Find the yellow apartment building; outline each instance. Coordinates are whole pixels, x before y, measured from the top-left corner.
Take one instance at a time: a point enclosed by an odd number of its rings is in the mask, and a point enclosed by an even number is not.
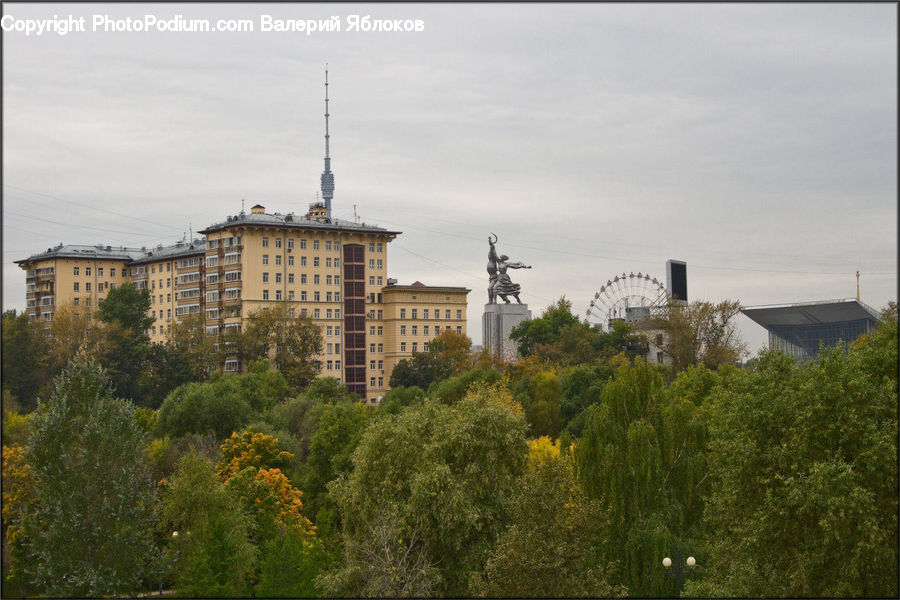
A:
[[[32,318],[51,322],[56,307],[67,303],[96,307],[110,289],[127,281],[149,292],[152,323],[146,332],[153,343],[165,343],[173,325],[187,315],[204,314],[207,336],[243,331],[250,314],[286,300],[292,314],[309,316],[320,329],[323,339],[320,376],[334,376],[370,404],[379,402],[388,389],[392,370],[400,360],[428,350],[428,343],[447,328],[466,335],[467,287],[431,287],[418,282],[401,286],[388,277],[388,244],[400,233],[375,226],[329,218],[324,205],[316,203],[305,215],[269,213],[260,205],[199,231],[205,238],[152,248],[61,245],[17,262],[26,272],[26,312]],[[226,356],[221,370],[237,373],[244,368],[237,356]]]
[[[32,318],[48,322],[52,321],[57,307],[69,304],[79,306],[96,307],[106,296],[109,290],[129,281],[126,265],[144,254],[141,249],[109,246],[67,245],[60,244],[43,252],[15,262],[26,272],[26,313]]]
[[[402,360],[411,357],[413,352],[428,352],[430,341],[447,330],[467,335],[466,318],[467,295],[472,290],[462,287],[427,286],[418,281],[410,285],[397,285],[396,280],[390,279],[381,294],[384,320],[369,324],[370,343],[369,384],[372,389],[384,390],[395,365]],[[371,351],[380,349],[385,348],[384,356]],[[378,315],[382,310],[379,305]]]

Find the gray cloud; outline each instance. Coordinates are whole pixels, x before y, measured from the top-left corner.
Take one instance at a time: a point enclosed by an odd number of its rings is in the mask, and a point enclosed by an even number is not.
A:
[[[404,230],[390,256],[390,270],[400,281],[470,285],[470,334],[479,343],[487,231],[499,233],[501,250],[536,267],[516,274],[535,313],[563,294],[581,311],[598,286],[617,273],[642,270],[662,278],[667,257],[688,260],[691,295],[714,300],[734,297],[749,305],[854,296],[856,268],[862,271],[863,300],[878,308],[896,297],[897,37],[895,11],[887,4],[562,5],[4,5],[16,17],[98,13],[219,18],[276,15],[300,19],[367,13],[377,18],[422,18],[427,26],[423,33],[71,34],[65,37],[4,34],[4,308],[24,307],[24,274],[10,262],[56,243],[168,243],[240,209],[241,197],[274,210],[302,212],[315,197],[322,164],[322,66],[330,62],[336,215],[351,218],[354,204],[364,220]],[[754,350],[766,341],[760,329],[748,321],[743,328]]]

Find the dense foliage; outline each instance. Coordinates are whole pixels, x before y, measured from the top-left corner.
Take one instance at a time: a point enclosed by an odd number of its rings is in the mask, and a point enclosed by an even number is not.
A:
[[[128,290],[115,296],[91,326],[85,311],[61,310],[51,339],[22,316],[3,314],[3,583],[5,596],[103,596],[147,594],[161,583],[180,597],[434,596],[553,597],[676,596],[679,582],[662,565],[662,557],[696,557],[697,568],[685,568],[683,596],[884,596],[898,595],[898,338],[896,305],[890,305],[879,328],[844,347],[823,350],[817,360],[799,363],[765,352],[743,368],[733,364],[742,347],[729,330],[734,305],[695,304],[667,314],[676,327],[669,366],[647,364],[633,355],[643,335],[620,323],[606,333],[579,322],[564,299],[516,330],[525,357],[511,365],[472,353],[466,336],[445,334],[395,372],[398,383],[377,407],[363,404],[333,377],[309,380],[308,361],[262,356],[290,332],[264,314],[251,338],[230,340],[251,360],[247,374],[208,374],[207,367],[222,358],[190,318],[175,330],[172,343],[156,347],[142,340],[138,293]],[[127,354],[118,367],[103,369],[118,348]]]

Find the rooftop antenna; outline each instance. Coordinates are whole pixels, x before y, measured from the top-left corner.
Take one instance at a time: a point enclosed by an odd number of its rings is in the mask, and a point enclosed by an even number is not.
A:
[[[192,242],[193,241],[192,224],[193,223],[189,222],[189,226],[190,236],[189,240]]]
[[[243,215],[245,211],[245,200],[243,197],[241,200],[242,205],[241,212],[242,216]]]
[[[860,274],[859,270],[856,271],[857,287],[856,298],[859,302],[860,300],[860,289],[859,284]]]
[[[357,205],[355,204],[353,205],[354,211],[354,219],[355,223],[359,224],[359,220],[357,214]]]
[[[327,217],[331,219],[331,201],[333,197],[334,187],[334,176],[330,168],[330,149],[329,144],[330,140],[329,129],[329,112],[328,105],[329,101],[328,92],[328,65],[326,62],[325,79],[325,155],[324,161],[325,169],[321,175],[321,184],[322,198],[324,199]]]

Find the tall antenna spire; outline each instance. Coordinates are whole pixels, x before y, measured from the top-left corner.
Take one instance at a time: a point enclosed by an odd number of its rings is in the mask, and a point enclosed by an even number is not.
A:
[[[331,219],[331,201],[333,197],[334,187],[334,176],[330,168],[330,150],[329,145],[330,139],[328,121],[330,115],[328,107],[329,100],[328,93],[328,66],[326,62],[325,79],[325,156],[324,160],[325,169],[321,176],[321,189],[328,218]]]

